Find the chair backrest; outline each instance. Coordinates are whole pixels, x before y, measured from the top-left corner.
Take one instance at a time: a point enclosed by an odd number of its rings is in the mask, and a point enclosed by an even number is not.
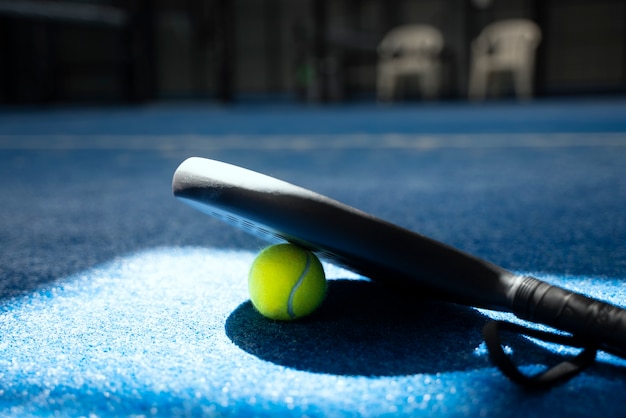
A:
[[[428,53],[431,54],[437,54],[442,50],[444,43],[443,36],[439,30],[429,25],[404,25],[393,29],[385,35],[378,48],[378,53],[383,57],[389,57],[397,54],[404,55]]]
[[[480,35],[476,39],[474,45],[477,53],[489,53],[502,56],[505,59],[518,59],[529,54],[534,54],[535,49],[541,40],[541,30],[534,22],[524,19],[511,19],[509,20],[504,20],[493,23],[484,28]]]

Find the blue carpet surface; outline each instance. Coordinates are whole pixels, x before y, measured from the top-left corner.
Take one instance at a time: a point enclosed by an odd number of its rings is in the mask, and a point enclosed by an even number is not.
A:
[[[0,134],[145,135],[205,135],[209,134],[230,135],[285,135],[302,134],[309,135],[332,134],[436,133],[509,132],[515,133],[612,132],[626,132],[626,100],[607,98],[587,101],[559,100],[524,103],[503,101],[469,105],[465,103],[450,102],[417,104],[378,105],[368,104],[316,106],[271,104],[266,106],[243,104],[233,107],[226,107],[196,103],[153,105],[132,108],[76,108],[8,109],[0,113]]]
[[[231,162],[299,184],[509,268],[626,307],[626,104],[605,102],[544,103],[472,106],[444,105],[425,107],[283,109],[171,107],[70,110],[6,110],[0,113],[0,274],[0,414],[10,416],[386,416],[624,416],[622,394],[626,388],[626,361],[603,353],[594,366],[567,383],[547,391],[526,391],[507,380],[490,362],[479,331],[489,318],[514,319],[508,315],[394,293],[348,271],[325,263],[330,282],[327,298],[318,313],[295,324],[272,322],[257,315],[247,298],[246,277],[250,263],[264,243],[189,208],[171,197],[171,176],[179,163],[192,154]],[[570,350],[511,335],[506,347],[525,371],[534,372]]]

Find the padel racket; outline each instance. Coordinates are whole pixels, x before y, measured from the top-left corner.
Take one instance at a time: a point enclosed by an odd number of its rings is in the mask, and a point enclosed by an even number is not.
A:
[[[626,352],[626,310],[546,283],[535,278],[516,275],[500,267],[432,239],[390,223],[322,195],[266,175],[226,163],[208,159],[193,157],[184,161],[175,172],[173,179],[173,192],[176,197],[199,210],[264,239],[269,242],[288,241],[309,249],[330,261],[345,267],[373,280],[429,294],[444,300],[471,306],[511,312],[522,319],[544,324],[572,334],[580,346],[600,348],[621,356]]]

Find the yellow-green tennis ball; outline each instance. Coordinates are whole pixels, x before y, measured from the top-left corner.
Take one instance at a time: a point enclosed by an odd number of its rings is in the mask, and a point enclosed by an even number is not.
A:
[[[249,273],[248,283],[250,298],[255,308],[263,315],[268,318],[278,320],[291,320],[303,317],[310,314],[320,305],[324,298],[326,290],[326,281],[323,266],[315,254],[298,246],[291,244],[277,244],[264,249],[254,260]]]

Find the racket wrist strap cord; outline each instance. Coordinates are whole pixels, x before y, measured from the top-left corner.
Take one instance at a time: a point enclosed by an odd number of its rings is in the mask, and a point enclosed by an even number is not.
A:
[[[492,320],[483,327],[483,335],[491,360],[500,371],[512,381],[528,389],[545,389],[562,383],[575,376],[594,363],[597,352],[597,348],[585,345],[585,343],[574,337],[546,332],[503,321]],[[516,366],[511,357],[503,348],[500,336],[503,330],[514,334],[525,335],[544,341],[583,349],[580,353],[553,366],[544,371],[531,375],[525,374]]]
[[[626,358],[626,310],[601,302],[527,276],[518,287],[513,298],[511,309],[519,318],[553,327],[571,334],[571,336],[545,332],[502,321],[491,321],[483,328],[483,335],[492,361],[510,379],[525,386],[537,388],[546,387],[562,382],[576,375],[594,362],[598,349]],[[510,357],[505,353],[500,340],[501,330],[533,337],[545,341],[584,349],[578,355],[562,362],[542,373],[532,376],[525,375],[514,365]]]

